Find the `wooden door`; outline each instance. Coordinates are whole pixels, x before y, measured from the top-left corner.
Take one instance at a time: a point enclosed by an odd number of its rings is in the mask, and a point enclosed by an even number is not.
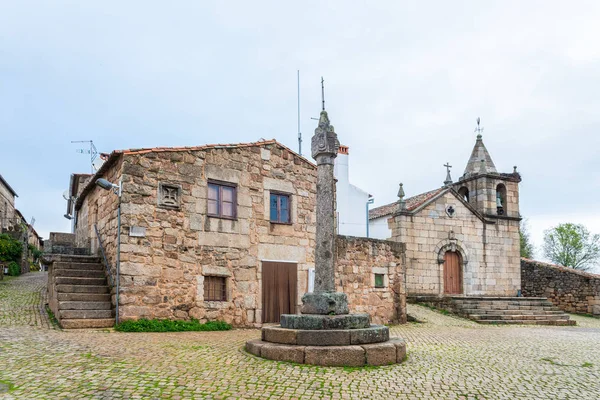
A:
[[[297,288],[297,264],[293,263],[275,262],[262,262],[262,315],[263,323],[271,323],[280,322],[280,314],[296,314]]]
[[[459,253],[449,251],[445,253],[444,262],[444,294],[462,294],[462,270],[460,257]]]

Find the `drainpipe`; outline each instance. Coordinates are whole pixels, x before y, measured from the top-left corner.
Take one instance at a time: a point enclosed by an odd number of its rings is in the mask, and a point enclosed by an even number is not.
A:
[[[374,203],[374,196],[373,198],[370,194],[366,203],[366,237],[369,238],[369,205]]]

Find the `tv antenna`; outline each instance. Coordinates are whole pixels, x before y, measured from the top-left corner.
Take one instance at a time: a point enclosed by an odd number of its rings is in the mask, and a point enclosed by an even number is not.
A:
[[[77,149],[76,152],[82,154],[89,154],[90,156],[90,163],[91,173],[94,174],[94,160],[95,160],[98,153],[96,148],[92,140],[84,140],[80,141],[71,141],[71,143],[89,143],[89,149]]]
[[[298,114],[298,137],[299,155],[302,155],[302,136],[300,126],[300,74],[298,69],[297,71],[297,88],[298,102],[297,106],[298,110],[297,112]]]

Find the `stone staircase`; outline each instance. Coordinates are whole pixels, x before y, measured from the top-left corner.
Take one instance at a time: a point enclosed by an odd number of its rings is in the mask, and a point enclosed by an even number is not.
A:
[[[98,257],[90,256],[62,255],[52,263],[52,267],[49,273],[49,290],[55,291],[48,296],[53,300],[50,305],[61,327],[66,329],[83,328],[96,328],[113,327],[115,322],[111,299],[110,289],[106,279],[104,269]]]
[[[438,308],[442,308],[482,324],[521,324],[544,325],[576,325],[575,321],[570,320],[568,315],[553,305],[547,298],[539,297],[482,297],[450,296],[442,298],[429,296],[412,296],[411,300],[418,303],[424,303]]]

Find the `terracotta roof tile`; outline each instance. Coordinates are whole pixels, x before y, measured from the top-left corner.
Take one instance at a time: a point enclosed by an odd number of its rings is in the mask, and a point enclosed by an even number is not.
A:
[[[406,207],[407,211],[412,211],[414,210],[446,189],[447,188],[443,187],[420,194],[406,199]],[[369,218],[370,220],[383,217],[392,214],[397,211],[398,207],[398,201],[392,203],[369,210]]]
[[[111,154],[101,153],[101,159],[106,160],[82,191],[75,205],[76,211],[80,208],[88,192],[94,187],[96,179],[102,176],[117,160],[122,155],[127,155],[146,154],[154,152],[170,152],[193,151],[216,149],[228,149],[253,147],[274,144],[288,151],[308,164],[312,167],[316,169],[316,164],[274,139],[269,140],[261,140],[256,142],[227,144],[210,144],[197,146],[177,147],[167,147],[145,148],[134,149],[114,150]]]

